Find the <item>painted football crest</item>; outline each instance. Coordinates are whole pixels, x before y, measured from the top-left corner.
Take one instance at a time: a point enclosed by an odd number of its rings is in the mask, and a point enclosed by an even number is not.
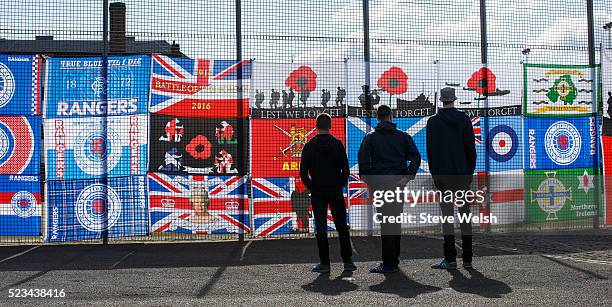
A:
[[[84,172],[91,175],[100,175],[112,169],[116,166],[120,159],[122,150],[116,133],[108,127],[106,133],[96,126],[93,126],[85,128],[79,137],[75,153],[76,162],[79,168]]]
[[[33,194],[27,191],[19,191],[13,195],[11,201],[11,205],[14,213],[19,217],[24,218],[28,218],[32,216],[35,212],[37,203],[36,199]]]
[[[547,213],[549,213],[545,220],[557,220],[558,218],[556,213],[561,210],[567,201],[572,199],[572,195],[571,188],[566,188],[562,182],[556,177],[556,172],[547,172],[546,174],[547,178],[539,184],[537,191],[531,190],[531,202],[537,202],[541,209]]]
[[[0,108],[4,107],[12,98],[15,91],[15,82],[14,77],[10,70],[9,70],[7,66],[0,62]]]
[[[577,128],[569,122],[564,121],[560,121],[551,125],[546,132],[544,143],[547,155],[555,163],[559,165],[568,165],[574,162],[579,157],[581,149],[581,136]]]
[[[114,189],[102,184],[92,184],[84,189],[79,195],[76,202],[76,214],[78,222],[86,229],[90,231],[99,232],[112,227],[118,220],[121,214],[122,207],[120,198]],[[103,224],[106,219],[106,225]]]

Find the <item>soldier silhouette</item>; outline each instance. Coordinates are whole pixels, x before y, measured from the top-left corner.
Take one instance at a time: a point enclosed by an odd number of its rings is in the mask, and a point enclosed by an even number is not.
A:
[[[256,91],[255,100],[255,104],[256,108],[260,109],[265,99],[265,96],[263,92],[259,90]]]
[[[310,93],[310,92],[305,90],[300,92],[299,93],[299,99],[302,103],[302,107],[306,107],[306,102],[309,97]]]
[[[378,94],[378,90],[374,89],[376,90],[372,90],[371,93],[370,98],[372,103],[372,107],[374,107],[379,104],[381,98],[380,97]]]
[[[608,95],[609,97],[607,101],[608,107],[607,112],[609,117],[612,119],[612,92],[610,91],[609,90]]]
[[[327,105],[331,98],[331,95],[329,90],[323,89],[322,92],[322,99],[321,103],[324,108],[327,108]]]
[[[367,110],[371,110],[372,108],[369,86],[367,85],[362,85],[362,92],[358,97],[358,99],[362,107],[363,108]]]
[[[269,102],[270,108],[278,108],[278,104],[280,99],[280,93],[272,89],[271,91],[270,100]]]
[[[295,92],[291,89],[288,94],[289,104],[292,108],[293,106],[293,102],[295,98]]]
[[[289,96],[286,90],[282,90],[282,96],[283,104],[283,108],[291,108],[292,106],[290,99],[289,101]]]
[[[340,106],[344,105],[344,100],[346,96],[346,91],[344,88],[338,87],[337,90],[336,105],[336,106]]]

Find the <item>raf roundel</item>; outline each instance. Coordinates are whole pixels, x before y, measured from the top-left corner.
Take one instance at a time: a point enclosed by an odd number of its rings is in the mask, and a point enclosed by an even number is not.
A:
[[[489,134],[490,136],[487,140],[487,145],[489,154],[491,158],[498,162],[504,162],[508,161],[514,157],[518,149],[519,144],[517,135],[515,131],[510,127],[506,125],[499,125],[491,129]]]

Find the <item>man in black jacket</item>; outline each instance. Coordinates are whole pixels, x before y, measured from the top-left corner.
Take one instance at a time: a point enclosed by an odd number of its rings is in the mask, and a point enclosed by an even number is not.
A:
[[[449,193],[456,195],[459,190],[465,191],[469,190],[476,163],[475,136],[470,118],[464,113],[453,107],[456,99],[454,88],[447,87],[442,89],[440,93],[440,99],[443,103],[443,108],[439,109],[437,114],[428,120],[426,130],[427,154],[430,173],[432,174],[436,188],[444,194]],[[444,259],[432,266],[432,268],[443,269],[457,269],[456,259],[457,253],[455,246],[454,224],[446,222],[442,224],[444,239]],[[472,268],[472,227],[470,222],[461,223],[463,257],[463,264],[465,268]],[[454,204],[450,202],[441,202],[440,205],[443,216],[454,216]],[[466,215],[470,213],[469,204],[457,202],[459,214]]]
[[[329,205],[340,241],[341,253],[345,271],[355,271],[356,267],[352,260],[352,250],[349,231],[346,219],[346,206],[343,193],[343,188],[348,183],[349,171],[348,161],[344,145],[336,138],[330,134],[332,119],[327,113],[321,113],[316,120],[316,126],[318,134],[305,145],[302,151],[300,170],[300,176],[303,183],[311,192],[311,202],[315,220],[316,236],[319,251],[320,263],[313,268],[313,272],[328,273],[330,269],[329,248],[327,234],[327,209]]]
[[[367,134],[361,144],[358,155],[360,177],[367,183],[371,197],[377,192],[390,190],[394,191],[397,187],[401,188],[405,187],[409,180],[413,179],[421,163],[421,156],[411,136],[405,132],[398,130],[392,120],[392,111],[390,107],[382,105],[377,108],[377,117],[379,122],[374,131]],[[386,217],[395,216],[400,216],[403,211],[403,202],[393,202],[385,203],[377,209],[377,216],[382,218],[381,228],[382,250],[382,262],[369,270],[373,273],[392,273],[398,271],[401,234],[401,223],[386,223]],[[381,222],[380,218],[374,221]]]

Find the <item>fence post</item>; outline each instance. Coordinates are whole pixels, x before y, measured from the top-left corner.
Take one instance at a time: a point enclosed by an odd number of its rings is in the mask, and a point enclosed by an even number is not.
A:
[[[365,74],[364,85],[370,86],[370,54],[369,21],[369,0],[362,0],[363,24],[363,34],[364,46],[363,44],[364,68]],[[371,202],[372,197],[371,192],[368,188],[367,222],[367,235],[372,237],[373,233],[373,210]],[[368,116],[366,119],[366,134],[371,131],[372,119],[373,114],[370,109],[365,111]],[[347,100],[347,107],[349,102]]]
[[[587,0],[587,12],[588,34],[588,49],[589,63],[591,74],[591,88],[592,92],[591,96],[592,102],[592,112],[593,114],[591,127],[594,127],[595,135],[595,147],[593,157],[593,162],[592,166],[593,170],[594,198],[594,203],[593,228],[599,228],[599,206],[600,202],[599,177],[599,144],[598,113],[599,94],[598,69],[596,66],[595,49],[594,24],[594,13],[593,0]]]
[[[102,64],[101,70],[102,74],[102,89],[100,97],[102,101],[107,101],[108,77],[108,63],[109,41],[108,37],[109,35],[108,31],[109,27],[109,0],[103,0],[103,41]],[[102,231],[102,240],[103,245],[108,245],[108,203],[104,202],[103,206]],[[102,165],[102,170],[103,174],[101,181],[104,187],[108,187],[108,161],[104,158]],[[102,133],[102,140],[105,147],[107,143],[107,114],[103,114],[101,123]],[[105,193],[109,193],[107,189]]]
[[[245,127],[244,120],[243,100],[244,96],[242,79],[243,75],[242,56],[242,38],[241,15],[241,0],[235,0],[235,25],[236,47],[236,60],[239,65],[237,71],[237,83],[238,117],[237,121],[241,131],[247,131],[246,138],[243,134],[239,143],[238,144],[238,155],[243,158],[240,164],[241,168],[245,174],[244,183],[245,188],[249,187],[246,181],[250,179],[246,176],[247,157],[244,144],[249,132],[248,127]],[[245,204],[243,201],[240,216],[241,214],[241,220],[244,221],[244,214]],[[239,241],[244,241],[245,234],[244,231],[239,231]]]
[[[481,48],[481,62],[483,67],[488,67],[488,38],[487,33],[486,0],[480,0],[480,22],[481,40],[480,44]],[[486,189],[485,208],[488,215],[491,215],[491,208],[490,204],[491,200],[491,192],[489,171],[490,167],[489,160],[489,154],[488,149],[485,149],[485,155],[484,159],[485,163],[484,182],[484,189]],[[487,142],[486,138],[489,130],[489,123],[488,114],[484,114],[481,117],[484,131],[481,131],[481,135],[484,136],[484,141],[486,147]],[[487,86],[487,92],[484,96],[484,103],[483,107],[485,111],[488,107],[488,85]],[[485,232],[491,232],[491,224],[487,223],[485,226]],[[485,70],[484,80],[488,80],[488,70]]]

